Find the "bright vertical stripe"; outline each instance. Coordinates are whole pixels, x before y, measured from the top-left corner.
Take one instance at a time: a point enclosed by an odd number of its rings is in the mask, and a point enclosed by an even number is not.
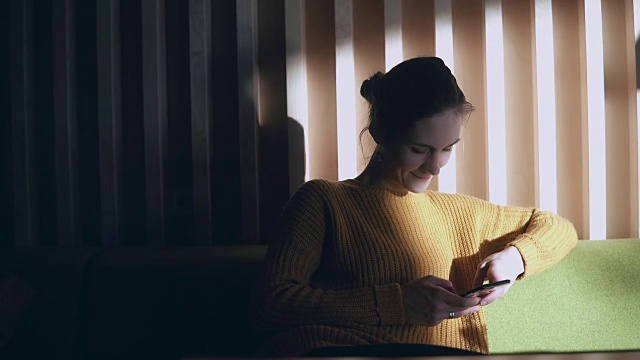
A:
[[[450,0],[435,0],[435,12],[436,48],[436,56],[440,57],[450,69],[454,72],[454,61],[453,38],[452,15],[452,8]]]
[[[286,37],[286,47],[287,57],[286,61],[287,87],[287,113],[288,117],[296,120],[303,129],[304,137],[305,163],[305,181],[309,180],[309,135],[307,74],[304,41],[305,34],[304,17],[304,2],[296,0],[286,0],[285,7]],[[296,188],[300,184],[291,184]],[[292,187],[291,192],[296,191]],[[290,152],[290,156],[295,155]]]
[[[557,179],[556,134],[555,91],[554,50],[552,7],[551,0],[536,0],[535,5],[535,21],[537,88],[537,97],[538,107],[537,126],[538,184],[538,204],[539,208],[557,213]]]
[[[401,18],[401,4],[400,0],[384,0],[385,40],[385,66],[387,71],[399,63],[403,61],[402,33]]]
[[[601,4],[599,0],[585,0],[585,27],[586,49],[587,83],[588,138],[589,150],[588,158],[589,168],[589,215],[590,239],[606,239],[606,166],[605,119],[604,82],[603,44]]]
[[[631,150],[636,152],[637,156],[636,157],[637,165],[636,163],[637,175],[638,182],[636,185],[638,186],[636,194],[640,194],[640,90],[637,90],[636,95],[637,111],[637,121],[636,126],[637,140],[635,144],[636,148]],[[635,39],[640,39],[640,0],[634,0],[633,5],[634,31]],[[637,222],[639,224],[636,230],[640,237],[640,196],[638,196],[636,200],[639,211]],[[636,84],[636,88],[638,88],[638,84]],[[636,80],[638,76],[636,73]]]
[[[502,18],[502,0],[485,0],[485,21],[486,41],[485,39],[487,84],[488,149],[489,201],[502,205],[507,205],[506,155],[505,96],[503,27]]]
[[[357,165],[358,143],[356,105],[356,94],[353,90],[356,88],[353,40],[353,5],[351,0],[335,0],[336,68],[336,88],[337,122],[338,168],[338,180],[353,178],[357,175]]]
[[[455,75],[454,66],[453,33],[452,20],[452,10],[451,1],[447,0],[435,0],[435,36],[436,56],[440,57]],[[451,193],[456,193],[457,161],[457,147],[454,147],[448,164],[441,171],[438,177],[438,190],[442,192]]]

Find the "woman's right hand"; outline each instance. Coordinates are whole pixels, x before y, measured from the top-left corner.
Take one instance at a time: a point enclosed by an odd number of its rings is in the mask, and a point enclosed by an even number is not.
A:
[[[444,320],[451,318],[449,313],[454,312],[454,318],[461,317],[479,311],[480,307],[479,303],[481,299],[477,297],[466,298],[458,296],[455,292],[453,285],[450,281],[430,275],[415,280],[401,286],[404,309],[405,323],[415,325],[435,326]]]

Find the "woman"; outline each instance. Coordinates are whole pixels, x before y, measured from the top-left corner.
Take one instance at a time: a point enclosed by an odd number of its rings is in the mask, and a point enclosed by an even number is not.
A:
[[[356,178],[338,182],[314,180],[303,185],[286,205],[267,253],[264,270],[255,299],[257,321],[267,337],[260,352],[264,355],[340,355],[372,354],[366,350],[369,346],[383,344],[425,344],[488,354],[487,334],[482,308],[503,296],[516,280],[543,270],[560,261],[576,244],[577,236],[572,224],[554,214],[533,208],[497,206],[471,196],[447,194],[426,190],[430,181],[449,160],[453,146],[459,141],[462,123],[473,110],[450,71],[439,58],[414,58],[399,64],[386,74],[378,73],[363,82],[360,93],[370,104],[369,131],[378,146],[365,170]],[[487,280],[491,282],[509,279],[511,284],[470,298],[458,295]]]

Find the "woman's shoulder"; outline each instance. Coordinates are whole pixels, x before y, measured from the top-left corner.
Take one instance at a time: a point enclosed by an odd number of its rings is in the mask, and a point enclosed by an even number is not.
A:
[[[466,210],[486,211],[496,206],[488,201],[471,195],[463,194],[454,194],[435,191],[427,191],[425,193],[436,207],[440,207],[456,209],[460,209],[462,208]]]
[[[347,181],[340,181],[321,179],[312,179],[304,183],[299,187],[294,196],[303,194],[307,196],[322,197],[327,197],[331,198],[336,195],[342,193],[353,185]]]
[[[487,201],[475,196],[465,194],[453,193],[455,194],[436,191],[426,191],[425,194],[433,200],[439,202],[462,203],[470,202],[471,203],[488,203]]]
[[[297,191],[320,191],[324,192],[329,191],[334,191],[345,187],[346,185],[343,181],[338,181],[322,179],[311,179],[302,184]]]
[[[435,206],[441,208],[453,209],[457,212],[461,211],[468,212],[473,212],[477,214],[486,214],[484,215],[501,213],[516,214],[529,214],[537,208],[533,207],[528,207],[504,205],[496,204],[481,198],[465,194],[454,194],[431,191],[426,192]]]

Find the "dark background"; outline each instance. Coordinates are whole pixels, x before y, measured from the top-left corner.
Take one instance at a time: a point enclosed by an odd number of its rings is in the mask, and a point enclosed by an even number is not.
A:
[[[288,132],[302,136],[286,115],[286,62],[283,0],[258,1],[253,26],[257,38],[253,54],[240,54],[237,25],[240,14],[235,0],[195,1],[12,0],[0,2],[0,153],[0,247],[172,245],[222,245],[266,243],[277,216],[289,196],[291,182],[301,183],[301,176],[289,174]],[[255,75],[259,77],[258,98],[247,97],[238,69],[242,56],[255,56]],[[239,119],[241,110],[255,115],[254,120]],[[257,107],[259,98],[269,106]]]

